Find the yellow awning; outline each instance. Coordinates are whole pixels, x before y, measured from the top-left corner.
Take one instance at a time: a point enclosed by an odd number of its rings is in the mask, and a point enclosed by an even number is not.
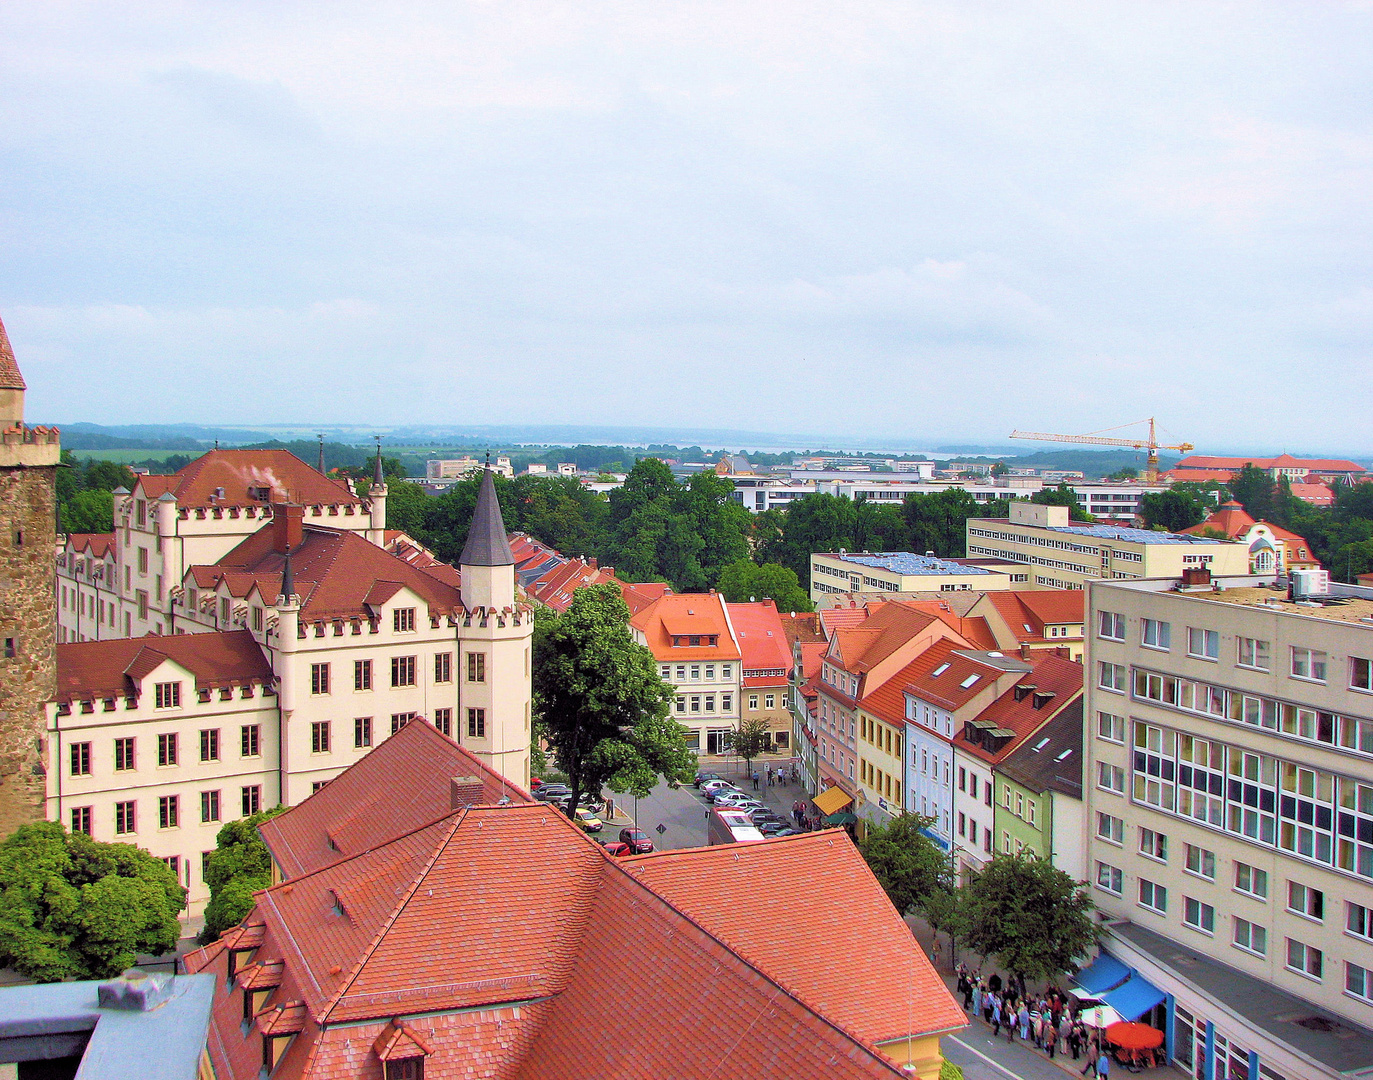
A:
[[[820,793],[812,800],[817,809],[826,817],[852,804],[853,798],[841,788],[837,786],[833,786]]]

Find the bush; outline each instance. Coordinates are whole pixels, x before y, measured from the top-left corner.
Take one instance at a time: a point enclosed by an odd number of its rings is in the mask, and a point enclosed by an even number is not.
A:
[[[946,1059],[942,1061],[939,1080],[963,1080],[964,1075],[961,1068]]]

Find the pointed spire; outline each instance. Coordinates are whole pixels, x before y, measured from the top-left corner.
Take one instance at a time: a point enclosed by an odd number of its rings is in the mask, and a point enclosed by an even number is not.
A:
[[[376,452],[374,465],[373,486],[380,487],[385,487],[381,450],[381,436],[373,436],[376,440]]]
[[[295,587],[291,553],[288,549],[285,555],[282,577],[281,592],[279,603],[290,603],[291,598],[295,595]]]
[[[468,536],[459,561],[459,566],[497,566],[514,565],[515,561],[506,535],[492,474],[489,469],[484,471]]]
[[[0,322],[0,390],[26,390],[26,385],[18,366],[10,343],[2,322]]]

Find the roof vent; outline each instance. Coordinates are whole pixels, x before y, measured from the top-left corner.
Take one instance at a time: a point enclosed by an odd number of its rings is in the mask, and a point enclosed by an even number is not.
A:
[[[100,1008],[128,1011],[147,1012],[161,1004],[171,996],[173,977],[163,973],[149,973],[137,968],[131,968],[115,979],[101,984],[98,988],[98,1003]]]

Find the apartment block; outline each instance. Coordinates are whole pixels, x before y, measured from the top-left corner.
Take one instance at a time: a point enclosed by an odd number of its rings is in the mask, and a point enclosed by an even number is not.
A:
[[[1035,588],[1082,588],[1087,581],[1098,579],[1131,579],[1180,576],[1186,569],[1207,569],[1217,575],[1248,574],[1249,554],[1246,545],[1224,540],[1146,530],[1110,524],[1089,524],[1070,522],[1068,508],[1015,501],[1007,519],[969,518],[965,524],[967,555],[1001,559],[1030,566]]]
[[[1028,574],[1006,573],[963,560],[953,560],[906,552],[850,553],[841,551],[834,553],[814,553],[811,557],[811,600],[816,601],[828,594],[874,592],[900,595],[919,592],[996,591],[1028,587]]]
[[[1095,899],[1108,919],[1105,958],[1125,967],[1125,1000],[1166,1031],[1168,1053],[1187,1073],[1201,1077],[1242,1075],[1270,1080],[1348,1076],[1373,1062],[1373,589],[1335,585],[1324,595],[1291,599],[1268,578],[1195,573],[1179,577],[1088,584],[1089,639],[1084,782],[1087,864]]]

